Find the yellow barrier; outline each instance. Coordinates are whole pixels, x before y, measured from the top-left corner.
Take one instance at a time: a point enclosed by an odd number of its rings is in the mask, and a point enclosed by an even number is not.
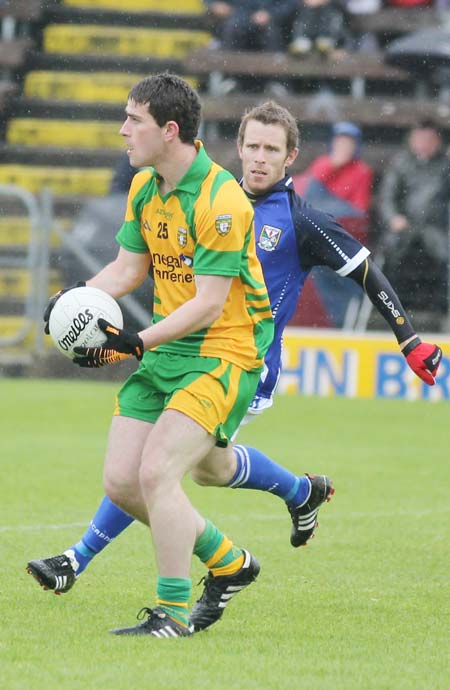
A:
[[[2,216],[0,219],[0,247],[4,247],[27,246],[30,238],[30,222],[28,217],[6,217]]]
[[[48,119],[26,118],[12,118],[7,125],[6,140],[11,144],[42,146],[64,146],[79,149],[106,148],[125,149],[124,139],[120,136],[119,131],[122,122]]]
[[[0,315],[0,335],[3,337],[11,337],[18,333],[24,325],[26,321],[25,317],[15,316],[8,316]],[[20,346],[21,352],[23,347],[24,346],[31,345],[34,341],[36,333],[36,329],[34,326],[26,336],[23,342]],[[1,355],[13,353],[17,353],[17,349],[14,348],[14,345],[6,348],[2,348]]]
[[[129,28],[110,26],[58,24],[45,27],[43,44],[45,52],[50,53],[75,54],[92,54],[124,56],[139,56],[146,57],[150,56],[163,58],[182,59],[192,50],[206,45],[211,37],[209,33],[203,31],[175,29],[153,29]]]
[[[204,12],[204,5],[202,0],[126,0],[126,8],[123,0],[62,0],[65,6],[95,9],[104,9],[117,10],[131,12],[155,11],[170,14],[184,13],[201,14]]]
[[[29,243],[30,239],[31,225],[29,218],[26,216],[0,216],[0,247],[21,247],[25,248]],[[65,218],[63,219],[58,219],[58,225],[66,231],[70,231],[73,224],[72,220]],[[50,243],[52,247],[60,246],[61,242],[59,238],[56,234],[51,233],[50,238]]]
[[[113,171],[105,168],[92,168],[88,169],[82,168],[31,166],[16,164],[5,164],[0,166],[0,184],[16,184],[34,193],[39,192],[44,188],[49,188],[57,195],[73,195],[102,196],[108,193]]]
[[[66,100],[80,102],[110,102],[125,103],[130,89],[146,75],[140,74],[97,72],[32,71],[25,77],[24,92],[26,97],[59,100]]]
[[[30,292],[30,281],[31,277],[28,269],[7,268],[3,268],[0,274],[0,298],[6,298],[23,299]],[[61,278],[55,270],[50,272],[50,293],[53,294],[60,288]]]
[[[399,349],[394,337],[387,334],[369,334],[362,336],[322,329],[314,330],[287,328],[284,336],[283,369],[279,387],[280,392],[309,395],[397,399],[413,400],[417,399],[438,400],[450,400],[450,338],[440,334],[428,335],[425,340],[437,343],[442,347],[443,357],[435,386],[430,387],[424,383],[413,373]]]
[[[101,102],[125,104],[131,88],[147,74],[103,72],[39,71],[35,70],[27,74],[24,85],[24,93],[26,97],[33,98],[74,101],[79,102]],[[189,76],[186,80],[195,88],[198,88],[198,80]]]

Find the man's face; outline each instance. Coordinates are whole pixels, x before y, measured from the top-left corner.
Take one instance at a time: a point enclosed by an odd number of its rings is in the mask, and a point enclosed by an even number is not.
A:
[[[255,194],[263,194],[285,176],[285,168],[294,161],[298,153],[298,148],[288,154],[287,149],[287,136],[285,130],[281,124],[264,124],[256,120],[250,119],[247,123],[242,144],[238,146],[239,155],[242,161],[243,175],[243,186],[246,191]]]
[[[428,160],[435,156],[440,149],[442,141],[438,132],[434,129],[430,127],[425,127],[421,128],[416,128],[412,130],[409,140],[411,152],[419,159],[424,160]]]
[[[126,119],[121,128],[119,133],[125,138],[127,145],[127,152],[131,166],[138,168],[151,165],[156,167],[164,150],[164,131],[165,127],[160,128],[148,110],[148,104],[138,104],[129,99],[126,109]]]
[[[346,135],[337,135],[332,139],[331,146],[331,150],[330,154],[336,165],[341,166],[351,161],[355,155],[357,147],[357,142],[353,137]]]

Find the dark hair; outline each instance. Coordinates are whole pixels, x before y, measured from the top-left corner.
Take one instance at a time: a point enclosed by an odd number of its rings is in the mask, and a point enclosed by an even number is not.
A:
[[[418,120],[412,129],[431,129],[437,132],[441,137],[442,133],[441,129],[436,121],[429,117],[427,118],[423,118]]]
[[[149,112],[161,128],[167,122],[173,120],[178,124],[180,140],[184,143],[193,143],[199,128],[201,116],[201,106],[199,98],[194,89],[183,79],[174,74],[166,73],[162,73],[142,79],[134,86],[128,94],[128,98],[138,104],[148,104]]]
[[[286,132],[287,148],[288,153],[290,153],[299,146],[299,132],[297,123],[290,111],[273,101],[268,101],[253,108],[245,113],[241,120],[238,135],[238,141],[241,146],[244,139],[246,126],[249,120],[255,120],[263,124],[280,124]]]

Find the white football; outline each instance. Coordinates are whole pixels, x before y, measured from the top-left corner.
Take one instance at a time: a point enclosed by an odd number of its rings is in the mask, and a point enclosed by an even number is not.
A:
[[[97,322],[100,317],[106,320],[118,328],[123,328],[123,317],[121,309],[115,299],[101,289],[87,286],[74,288],[64,293],[57,301],[51,312],[49,322],[49,329],[50,335],[57,349],[64,355],[70,358],[75,356],[73,349],[77,347],[94,347],[102,345],[106,341],[106,336],[100,329]]]

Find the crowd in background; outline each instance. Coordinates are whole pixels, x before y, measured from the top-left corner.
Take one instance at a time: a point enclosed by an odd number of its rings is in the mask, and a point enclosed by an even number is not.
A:
[[[209,13],[215,38],[215,44],[230,50],[267,50],[277,52],[288,52],[295,56],[301,57],[315,51],[323,55],[335,55],[337,51],[359,50],[374,51],[379,47],[376,36],[358,28],[352,23],[352,19],[377,13],[384,7],[396,7],[406,9],[416,7],[434,7],[438,12],[450,9],[450,0],[204,0],[205,8]]]
[[[356,122],[335,121],[319,156],[294,177],[295,189],[312,205],[335,216],[345,229],[373,251],[387,276],[396,285],[400,299],[411,312],[426,312],[429,318],[425,325],[438,331],[440,322],[448,313],[448,292],[450,217],[450,159],[446,141],[437,123],[423,119],[411,128],[398,152],[377,174],[365,160],[363,132]],[[350,15],[376,13],[385,5],[410,8],[422,5],[442,10],[449,10],[450,0],[425,1],[415,0],[349,0],[342,2],[322,0],[204,0],[208,10],[215,18],[215,46],[236,50],[288,51],[298,57],[312,50],[328,55],[337,50],[378,50],[377,39],[364,32],[351,32]],[[326,325],[339,328],[349,325],[346,320],[350,303],[361,304],[363,294],[358,285],[341,280],[328,269],[313,270],[311,283],[323,302],[329,317]],[[134,172],[125,156],[117,167],[110,193],[126,193]]]
[[[364,162],[362,131],[355,123],[337,122],[332,129],[327,150],[295,179],[296,190],[314,205],[335,215],[346,229],[373,248],[374,238],[369,225],[376,223],[381,229],[375,248],[387,274],[398,287],[399,295],[409,309],[426,311],[438,317],[448,312],[448,266],[450,190],[450,160],[444,138],[437,124],[431,121],[417,122],[408,135],[403,146],[377,182],[375,195],[373,170]],[[450,0],[205,0],[206,9],[214,21],[214,47],[221,47],[225,50],[269,51],[287,54],[299,59],[314,53],[324,58],[335,59],[354,52],[383,53],[377,35],[364,30],[364,18],[387,7],[395,7],[406,11],[413,8],[427,7],[443,13],[450,11]],[[330,325],[341,328],[345,323],[346,309],[352,299],[361,300],[359,287],[336,290],[336,277],[329,272],[315,269],[312,277],[315,287],[332,317]],[[275,98],[287,95],[286,87],[271,80],[267,93]],[[247,90],[243,78],[225,82],[235,90]]]
[[[440,330],[440,322],[448,313],[448,276],[450,232],[450,161],[440,128],[431,120],[421,120],[410,130],[403,145],[386,166],[375,192],[374,187],[374,171],[364,160],[364,145],[361,127],[352,122],[337,122],[332,126],[329,139],[322,154],[311,162],[301,173],[294,175],[294,185],[297,192],[313,206],[333,215],[345,229],[373,251],[387,276],[396,286],[398,294],[405,307],[418,317],[418,312],[426,315],[425,326],[432,330]],[[317,292],[327,314],[326,326],[337,328],[348,327],[348,310],[352,303],[359,308],[363,295],[361,289],[350,281],[343,281],[329,269],[314,268],[311,277],[311,284]],[[129,164],[127,157],[123,157],[115,172],[111,187],[111,194],[126,194],[135,171]],[[303,309],[303,325],[315,325],[314,321],[308,323],[307,309]],[[373,224],[380,228],[374,237]]]

